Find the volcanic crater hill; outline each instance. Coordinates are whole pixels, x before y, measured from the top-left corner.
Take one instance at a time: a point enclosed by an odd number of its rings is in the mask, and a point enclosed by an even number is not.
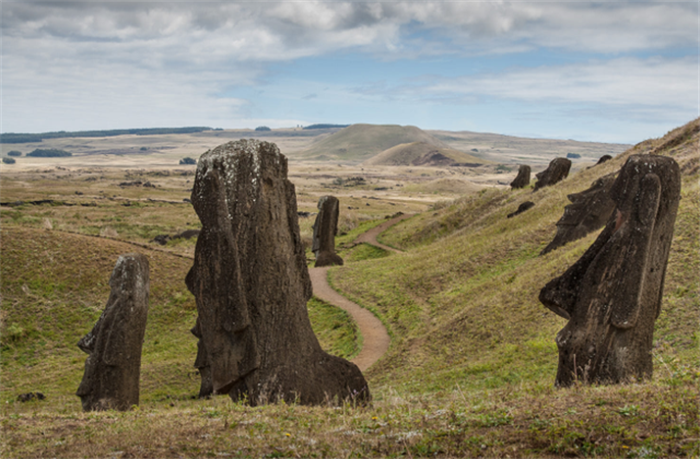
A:
[[[368,166],[444,166],[461,165],[474,167],[483,164],[490,163],[490,161],[486,161],[477,157],[451,148],[440,147],[430,143],[422,141],[405,143],[394,146],[364,161],[363,165]]]
[[[316,142],[310,148],[294,155],[306,159],[313,159],[340,160],[356,162],[362,162],[392,147],[402,144],[410,144],[416,142],[421,142],[434,146],[432,148],[449,149],[448,145],[415,126],[354,124]]]
[[[393,341],[388,354],[367,372],[367,376],[377,386],[384,384],[411,392],[437,390],[447,381],[458,381],[461,387],[479,390],[499,387],[514,382],[554,381],[557,362],[557,349],[554,338],[566,321],[546,309],[538,300],[539,290],[550,280],[558,276],[579,258],[598,236],[598,230],[539,258],[539,253],[554,237],[558,221],[569,203],[567,195],[585,190],[598,178],[618,171],[631,154],[654,154],[672,156],[680,165],[682,177],[681,198],[669,260],[660,317],[656,323],[654,346],[657,358],[692,364],[699,358],[697,319],[700,309],[697,280],[700,225],[700,187],[698,183],[700,124],[699,118],[661,138],[645,141],[606,163],[574,173],[561,182],[533,193],[531,189],[513,190],[491,189],[441,205],[400,223],[382,234],[382,243],[405,251],[400,260],[389,258],[344,267],[331,272],[330,280],[337,289],[384,317]],[[536,202],[533,208],[513,218],[505,217],[525,201]],[[659,375],[665,370],[657,365]]]

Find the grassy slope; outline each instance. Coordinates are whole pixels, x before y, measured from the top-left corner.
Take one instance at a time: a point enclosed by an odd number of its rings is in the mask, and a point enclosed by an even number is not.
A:
[[[196,340],[189,331],[197,317],[194,299],[184,286],[184,278],[192,263],[189,259],[116,241],[71,234],[5,225],[2,229],[1,265],[2,287],[2,364],[0,400],[11,401],[20,393],[39,391],[50,397],[48,403],[79,410],[79,399],[73,395],[81,379],[86,355],[76,347],[77,341],[90,330],[104,308],[109,292],[109,277],[119,254],[137,251],[148,255],[150,264],[150,282],[149,315],[143,350],[141,385],[141,400],[150,403],[165,397],[183,399],[198,391],[198,378],[192,365],[196,354]],[[358,353],[358,331],[345,312],[312,298],[309,304],[309,314],[322,346],[337,355],[348,357]]]
[[[381,125],[355,124],[317,142],[300,155],[307,158],[323,157],[329,159],[337,159],[351,161],[362,161],[398,144],[422,141],[441,147],[446,147],[446,145],[418,128],[413,126]]]
[[[700,193],[698,188],[697,171],[690,173],[698,160],[698,121],[669,134],[668,139],[644,143],[608,163],[576,174],[560,184],[534,193],[530,190],[511,191],[489,190],[474,197],[462,199],[436,212],[422,214],[404,222],[383,235],[384,242],[410,251],[399,256],[334,271],[333,284],[364,305],[379,311],[388,321],[396,338],[388,356],[368,372],[376,383],[406,386],[407,390],[443,390],[458,382],[464,387],[476,389],[502,387],[507,384],[552,382],[556,368],[556,347],[552,338],[566,322],[543,307],[537,300],[538,292],[546,282],[560,274],[583,254],[598,235],[592,234],[542,257],[537,254],[554,236],[555,222],[561,217],[567,194],[585,189],[599,176],[618,170],[628,154],[648,152],[673,138],[681,139],[681,143],[660,152],[675,156],[685,170],[681,200],[669,264],[662,312],[655,337],[655,355],[660,359],[676,359],[686,365],[698,365],[698,317],[700,306],[697,278]],[[515,218],[507,219],[506,214],[515,210],[525,200],[535,201],[535,208]]]
[[[562,184],[532,194],[528,191],[507,192],[491,191],[409,220],[384,235],[384,242],[410,250],[407,254],[382,257],[360,245],[343,253],[362,261],[331,270],[333,283],[360,302],[381,313],[394,338],[389,354],[367,373],[376,402],[370,407],[313,408],[282,405],[253,408],[231,403],[224,397],[201,401],[179,399],[144,403],[140,409],[125,413],[80,413],[74,395],[70,404],[6,403],[1,420],[4,433],[0,453],[3,457],[196,457],[220,455],[262,457],[371,457],[424,456],[513,457],[698,457],[697,357],[699,193],[696,173],[686,176],[669,267],[662,315],[657,322],[656,374],[652,382],[610,387],[577,386],[565,391],[551,387],[557,365],[553,336],[564,323],[536,302],[536,295],[543,284],[574,262],[594,239],[595,234],[537,259],[537,253],[551,238],[569,192],[587,188],[597,175],[617,169],[619,161],[572,176]],[[687,142],[675,147],[679,156],[690,155],[681,164],[698,163],[697,141],[690,151]],[[514,220],[504,217],[526,199],[536,200],[537,206]],[[91,326],[107,294],[103,286],[94,292],[94,314],[84,328]],[[8,301],[20,308],[22,287],[14,286],[9,299],[4,289],[3,315]],[[45,263],[55,252],[38,245],[36,259]],[[105,283],[114,261],[105,256],[102,271]],[[647,151],[662,141],[651,141],[637,147]],[[12,363],[14,369],[41,374]],[[184,332],[191,322],[189,317],[182,324]],[[19,275],[23,262],[10,275]],[[35,350],[26,355],[47,356]],[[65,342],[73,346],[74,336]]]

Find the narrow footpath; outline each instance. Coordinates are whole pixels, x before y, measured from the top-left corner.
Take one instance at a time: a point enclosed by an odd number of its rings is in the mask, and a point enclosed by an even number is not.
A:
[[[386,329],[379,319],[368,310],[347,299],[331,288],[327,281],[328,266],[321,268],[309,268],[314,295],[318,298],[348,312],[356,323],[363,337],[363,346],[359,354],[351,361],[357,365],[360,370],[364,371],[383,356],[389,347],[390,339]],[[413,216],[405,214],[387,221],[364,233],[356,239],[355,243],[367,243],[394,253],[402,252],[377,242],[376,238],[379,234],[400,221]]]

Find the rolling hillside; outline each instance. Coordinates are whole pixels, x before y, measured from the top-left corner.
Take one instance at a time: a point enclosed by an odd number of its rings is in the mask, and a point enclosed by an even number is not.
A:
[[[448,166],[458,164],[464,164],[472,166],[483,164],[488,162],[472,155],[450,148],[444,148],[422,141],[417,142],[407,143],[397,145],[386,150],[364,161],[363,165],[370,166],[378,165],[393,166]]]
[[[366,307],[372,308],[385,318],[394,337],[388,356],[368,371],[372,380],[379,385],[397,384],[409,391],[436,391],[455,383],[471,389],[487,389],[510,384],[553,383],[557,362],[557,351],[553,336],[566,322],[542,306],[537,299],[540,289],[579,258],[596,238],[597,232],[539,258],[538,253],[554,236],[556,223],[568,202],[566,195],[586,189],[598,177],[618,170],[631,153],[649,153],[671,155],[678,161],[683,171],[682,195],[669,264],[661,316],[656,324],[655,349],[658,358],[697,366],[700,304],[697,274],[700,270],[698,255],[698,236],[700,232],[700,198],[698,176],[700,120],[696,120],[660,139],[643,142],[608,163],[571,175],[563,182],[534,193],[530,190],[485,190],[475,196],[460,199],[437,211],[423,213],[401,223],[383,235],[381,242],[408,251],[400,256],[341,268],[331,272],[333,285]],[[506,219],[525,200],[535,201],[535,207],[516,218]],[[666,371],[661,364],[656,375],[664,375]]]
[[[424,142],[437,147],[444,148],[448,146],[415,126],[383,125],[354,124],[318,141],[307,150],[299,153],[299,156],[308,159],[331,160],[339,160],[361,162],[389,148],[402,144],[416,142]]]

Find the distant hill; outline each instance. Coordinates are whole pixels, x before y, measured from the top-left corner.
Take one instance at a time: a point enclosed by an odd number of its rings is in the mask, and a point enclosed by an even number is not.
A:
[[[456,164],[475,165],[483,164],[488,162],[472,155],[450,148],[445,148],[421,141],[408,143],[400,144],[390,148],[365,161],[363,164],[368,166],[373,165],[418,166],[422,165],[429,166],[447,166]]]
[[[420,129],[414,126],[384,125],[354,124],[318,141],[305,151],[300,152],[300,156],[309,159],[321,159],[355,161],[360,162],[370,158],[385,150],[398,145],[416,142],[423,142],[441,148],[447,148],[446,144]]]

